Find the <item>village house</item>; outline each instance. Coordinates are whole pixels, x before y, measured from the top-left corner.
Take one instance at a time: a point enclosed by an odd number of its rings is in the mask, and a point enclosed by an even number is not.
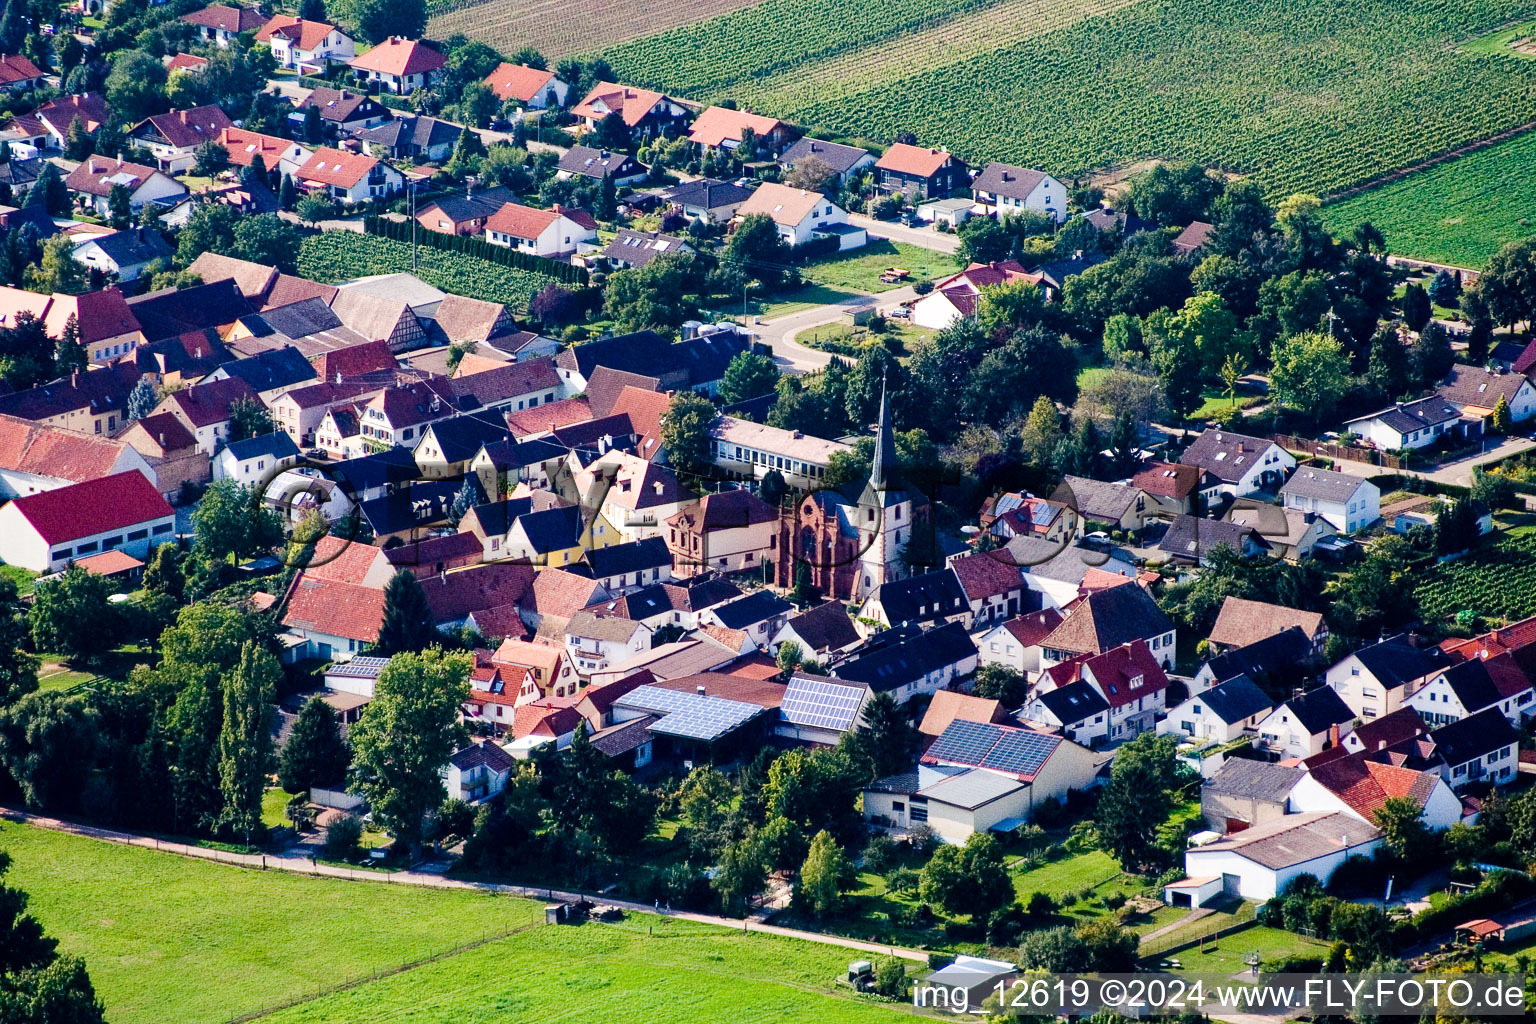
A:
[[[514,194],[506,188],[498,186],[477,191],[472,187],[467,187],[463,195],[451,194],[434,200],[419,209],[416,215],[417,223],[424,228],[443,233],[461,235],[478,235],[483,233],[486,221],[505,205],[516,200]]]
[[[1239,556],[1272,555],[1273,551],[1262,534],[1252,523],[1220,520],[1184,515],[1175,518],[1169,525],[1156,547],[1168,560],[1182,564],[1207,566],[1213,553],[1223,548]]]
[[[526,671],[534,688],[531,694],[519,694],[520,698],[535,699],[547,697],[566,697],[574,695],[580,686],[580,682],[565,650],[561,645],[510,638],[503,641],[492,656],[492,663]]]
[[[461,135],[461,127],[447,121],[424,115],[402,115],[377,126],[355,133],[354,139],[366,147],[371,155],[399,160],[420,160],[440,162],[450,157]]]
[[[312,107],[317,109],[322,122],[332,137],[338,134],[350,134],[385,122],[392,116],[388,108],[373,98],[347,90],[317,87],[300,103],[289,117],[291,123],[301,128],[308,109]]]
[[[1153,462],[1132,477],[1131,484],[1147,501],[1147,515],[1169,518],[1194,512],[1201,489],[1202,472],[1198,467],[1159,462]],[[1212,477],[1211,483],[1214,489],[1215,482]]]
[[[571,109],[571,113],[580,120],[588,130],[595,130],[599,122],[610,116],[617,116],[633,134],[641,138],[675,134],[690,117],[687,108],[658,92],[606,82],[596,83],[584,99]]]
[[[501,794],[517,762],[514,757],[493,742],[476,742],[455,753],[444,770],[444,789],[449,800],[463,800],[474,805]]]
[[[136,281],[147,265],[157,261],[168,261],[175,251],[158,232],[146,227],[137,227],[84,237],[75,246],[71,257],[89,269],[96,270],[107,278],[123,282]]]
[[[1441,672],[1451,664],[1451,659],[1442,649],[1412,634],[1400,634],[1365,647],[1346,656],[1328,669],[1325,678],[1328,687],[1335,691],[1358,718],[1369,720],[1396,712],[1424,680]]]
[[[299,452],[289,435],[281,431],[259,436],[233,440],[213,457],[213,480],[231,479],[243,485],[258,484],[264,485],[282,471],[291,467],[298,461]]]
[[[708,569],[734,572],[759,566],[775,557],[778,533],[778,511],[744,487],[707,495],[686,506],[666,520],[666,541],[678,576],[686,577]]]
[[[1028,211],[1048,216],[1059,225],[1065,220],[1067,211],[1067,190],[1061,182],[1042,171],[994,162],[988,164],[970,183],[976,202],[986,214],[1004,217]]]
[[[1059,625],[1041,643],[1042,670],[1082,655],[1097,655],[1139,640],[1145,640],[1152,655],[1167,670],[1174,668],[1177,628],[1142,586],[1121,585],[1089,593],[1067,612]]]
[[[598,224],[585,211],[568,209],[556,204],[552,209],[542,210],[508,202],[487,219],[484,226],[485,239],[491,244],[513,248],[521,252],[548,258],[556,258],[574,253],[579,244],[596,240]]]
[[[1169,680],[1163,667],[1143,639],[1122,644],[1098,654],[1084,654],[1044,669],[1037,684],[1036,694],[1080,682],[1088,683],[1106,704],[1108,711],[1106,741],[1112,745],[1118,745],[1154,728],[1157,719],[1164,711]]]
[[[712,150],[735,155],[744,162],[751,162],[756,159],[759,152],[766,152],[771,156],[783,150],[792,136],[792,128],[780,119],[750,113],[746,111],[717,106],[710,106],[698,114],[690,127],[688,139],[702,150]],[[753,134],[755,141],[752,152],[737,154],[747,131]]]
[[[1520,735],[1497,708],[1487,708],[1482,711],[1434,730],[1428,735],[1443,765],[1443,776],[1453,791],[1458,792],[1477,783],[1503,785],[1514,781],[1518,772]]]
[[[661,192],[662,201],[678,209],[688,221],[703,221],[707,224],[724,224],[736,216],[740,208],[752,195],[750,191],[733,183],[704,178],[669,187]]]
[[[889,579],[873,587],[859,608],[857,617],[861,625],[872,622],[882,628],[907,625],[931,626],[957,622],[970,629],[972,610],[955,572],[946,568],[899,579]]]
[[[557,165],[556,178],[563,180],[579,177],[599,182],[609,178],[615,187],[634,185],[645,180],[649,173],[646,167],[627,154],[578,145],[574,145],[562,154]]]
[[[554,71],[537,69],[527,66],[503,62],[482,81],[503,105],[512,103],[528,110],[542,110],[566,106],[571,84],[559,79]]]
[[[1180,456],[1180,463],[1209,474],[1219,481],[1219,491],[1237,497],[1249,496],[1264,490],[1278,487],[1296,467],[1296,459],[1273,441],[1217,429],[1207,429],[1200,434]]]
[[[969,625],[973,629],[986,628],[1001,620],[1014,617],[1025,611],[1030,594],[1021,571],[1007,556],[996,557],[990,552],[951,555],[947,562],[948,568],[956,577],[970,609]]]
[[[865,168],[873,165],[876,158],[868,150],[812,138],[805,137],[796,141],[778,157],[779,164],[787,170],[794,170],[797,166],[814,161],[837,173],[837,184],[846,184],[849,179]]]
[[[288,392],[318,382],[315,367],[293,347],[285,346],[260,352],[254,355],[224,363],[198,383],[203,383],[235,377],[245,380],[265,406]]]
[[[642,623],[623,618],[597,615],[583,609],[572,616],[565,630],[566,651],[578,674],[584,678],[649,648],[652,631]]]
[[[1484,426],[1490,426],[1494,412],[1502,398],[1512,423],[1522,423],[1536,413],[1536,386],[1524,375],[1500,371],[1492,372],[1483,367],[1454,364],[1444,382],[1436,390],[1436,396],[1457,409],[1464,419],[1476,419]]]
[[[800,648],[803,663],[817,665],[849,651],[863,641],[844,604],[837,601],[829,601],[789,618],[771,639],[771,648],[776,655],[783,644],[792,642]]]
[[[34,90],[44,83],[44,72],[25,56],[17,54],[0,56],[0,90],[8,92],[18,92]]]
[[[301,187],[318,191],[328,198],[349,205],[391,195],[403,188],[404,179],[398,170],[372,157],[327,147],[315,149],[312,156],[296,171],[295,180]]]
[[[1253,537],[1262,539],[1262,546],[1271,557],[1295,562],[1312,556],[1323,550],[1338,551],[1344,543],[1338,540],[1338,531],[1329,520],[1314,512],[1279,507],[1257,499],[1241,498],[1235,500],[1224,517],[1223,522],[1252,532]]]
[[[208,105],[152,116],[130,128],[129,136],[150,150],[160,170],[179,175],[191,170],[194,165],[198,148],[206,143],[217,143],[226,129],[234,126],[218,105]]]
[[[1286,508],[1313,513],[1325,519],[1339,531],[1351,534],[1369,527],[1380,519],[1380,489],[1368,480],[1342,473],[1305,466],[1297,469],[1281,488],[1280,493]]]
[[[1273,711],[1273,701],[1251,680],[1244,675],[1228,680],[1190,698],[1168,711],[1167,716],[1157,727],[1158,732],[1174,734],[1201,745],[1228,743],[1246,734],[1256,733],[1260,722]]]
[[[858,248],[868,243],[864,230],[848,224],[846,211],[824,195],[766,181],[737,209],[737,217],[742,218],[755,215],[767,216],[772,220],[785,243],[793,246],[804,244],[817,237],[836,236],[839,240],[839,250]]]
[[[0,395],[0,413],[44,425],[60,427],[90,434],[115,434],[119,423],[125,421],[126,398],[142,374],[131,362],[125,361],[91,370],[73,372],[70,376],[6,395]]]
[[[905,193],[909,199],[941,199],[970,186],[969,172],[966,164],[943,148],[922,147],[895,142],[874,164],[876,182],[881,191]]]
[[[977,639],[980,661],[986,664],[996,664],[1012,669],[1032,679],[1041,669],[1041,644],[1061,623],[1063,616],[1057,608],[1047,608],[1040,611],[1026,613],[1000,623],[985,632]]]
[[[1380,411],[1346,421],[1345,429],[1380,448],[1392,450],[1424,448],[1457,429],[1462,419],[1462,413],[1455,405],[1436,395],[1408,403],[1400,402]]]
[[[111,216],[110,199],[114,187],[121,187],[128,195],[130,209],[137,213],[145,204],[186,195],[188,191],[185,186],[160,170],[143,165],[126,162],[119,158],[88,156],[65,179],[66,188],[75,195],[77,203],[103,219]]]
[[[1349,814],[1317,812],[1285,815],[1184,852],[1186,878],[1165,887],[1165,901],[1176,907],[1198,907],[1223,895],[1258,901],[1270,900],[1298,875],[1310,875],[1326,886],[1334,871],[1350,857],[1368,858],[1382,843],[1380,830]]]
[[[1513,727],[1523,726],[1536,710],[1532,703],[1536,695],[1525,667],[1532,660],[1521,650],[1484,658],[1474,658],[1448,666],[1429,678],[1403,701],[1403,706],[1417,710],[1424,722],[1433,727],[1460,721],[1489,708],[1497,709]]]
[[[307,20],[284,14],[274,15],[255,35],[254,41],[267,43],[278,66],[298,70],[301,74],[322,75],[332,62],[349,63],[356,55],[356,45],[352,37],[332,23]]]
[[[228,152],[231,165],[242,168],[251,166],[257,156],[261,156],[262,164],[269,172],[275,171],[285,176],[291,176],[313,155],[313,151],[298,142],[234,127],[223,129],[218,141]]]
[[[170,393],[155,407],[154,413],[170,413],[196,437],[199,450],[212,455],[220,444],[228,440],[231,405],[244,399],[259,404],[256,394],[244,380],[235,377],[196,385]]]
[[[159,482],[153,467],[139,452],[124,441],[35,423],[15,417],[0,415],[0,501],[132,470],[140,471],[153,483]]]
[[[232,5],[214,4],[181,16],[180,20],[194,26],[200,39],[206,42],[212,42],[220,48],[227,48],[235,38],[246,32],[256,32],[268,19],[259,9]]]
[[[1039,275],[1028,272],[1015,259],[987,264],[972,263],[963,271],[934,283],[932,291],[916,300],[911,307],[911,322],[915,326],[938,330],[945,329],[960,319],[974,315],[982,289],[1011,281],[1022,280],[1038,284],[1040,279]]]
[[[1077,513],[1081,523],[1094,523],[1114,529],[1137,532],[1143,528],[1149,509],[1156,510],[1156,505],[1132,483],[1122,481],[1106,482],[1073,475],[1064,475],[1063,486],[1070,495],[1068,502]]]
[[[211,461],[208,454],[198,449],[195,436],[174,416],[168,413],[156,413],[134,420],[117,438],[131,446],[143,457],[154,472],[156,483],[163,496],[170,500],[178,499],[184,486],[195,486],[208,483],[211,479]]]
[[[77,118],[86,132],[94,133],[111,120],[111,113],[102,94],[93,92],[59,96],[44,103],[29,114],[18,115],[5,122],[0,132],[0,139],[14,143],[27,143],[46,150],[62,150],[66,147],[69,128]]]
[[[408,40],[398,37],[391,37],[347,62],[360,82],[376,85],[383,91],[403,95],[420,88],[429,88],[435,83],[447,62],[442,54],[418,40]]]
[[[0,561],[39,573],[57,571],[76,559],[105,551],[118,551],[144,562],[154,546],[175,540],[175,514],[154,483],[137,468],[20,497],[0,507]]]
[[[586,556],[594,579],[601,584],[611,593],[617,595],[657,583],[673,579],[672,558],[665,541],[660,537],[651,537],[642,540],[612,545],[588,551]]]
[[[613,239],[597,256],[613,270],[631,269],[645,266],[657,258],[670,253],[692,253],[696,251],[690,243],[680,238],[655,232],[643,232],[625,228],[618,231]]]
[[[1315,653],[1320,653],[1330,634],[1322,613],[1298,610],[1275,604],[1228,596],[1223,603],[1207,640],[1212,655],[1250,646],[1293,627],[1301,628]]]
[[[878,692],[888,692],[900,706],[921,694],[931,694],[974,672],[978,664],[976,648],[960,622],[950,622],[925,631],[916,627],[896,627],[877,634],[847,659],[827,668],[827,674],[842,679],[866,684]]]
[[[1282,758],[1306,758],[1338,745],[1341,731],[1347,732],[1356,715],[1333,689],[1325,686],[1287,700],[1259,722],[1256,746]]]
[[[1067,541],[1081,534],[1081,518],[1078,510],[1063,502],[1039,498],[1026,492],[1013,491],[995,495],[986,501],[979,513],[978,522],[983,530],[1004,541],[1019,536],[1035,538],[1058,543]]]
[[[735,477],[759,480],[776,469],[793,489],[814,490],[827,470],[832,455],[850,449],[845,444],[728,416],[720,416],[709,428],[711,443],[710,451],[715,466]]]

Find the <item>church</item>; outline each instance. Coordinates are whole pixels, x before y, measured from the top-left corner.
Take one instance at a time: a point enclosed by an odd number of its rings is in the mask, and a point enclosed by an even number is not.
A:
[[[823,489],[801,496],[793,506],[781,511],[778,557],[774,566],[774,582],[784,588],[794,587],[801,564],[808,566],[811,584],[826,598],[859,602],[882,583],[908,576],[902,553],[916,530],[926,526],[930,512],[927,497],[900,478],[888,392],[883,389],[871,474],[856,498],[843,490]]]

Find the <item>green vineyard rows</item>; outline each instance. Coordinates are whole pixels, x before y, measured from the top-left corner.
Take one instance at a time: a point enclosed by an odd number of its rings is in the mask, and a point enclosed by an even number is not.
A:
[[[480,259],[424,246],[418,248],[418,277],[443,291],[506,305],[513,313],[525,313],[531,295],[553,279],[546,276],[502,266]],[[411,245],[347,231],[330,231],[305,238],[300,251],[298,269],[300,276],[333,284],[361,276],[411,272]]]
[[[1536,614],[1536,537],[1524,536],[1499,541],[1489,549],[1434,567],[1415,590],[1424,619],[1431,620],[1469,610],[1485,618],[1515,620]]]

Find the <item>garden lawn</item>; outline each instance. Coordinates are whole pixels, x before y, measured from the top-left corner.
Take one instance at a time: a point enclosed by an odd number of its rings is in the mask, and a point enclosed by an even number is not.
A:
[[[1189,420],[1198,422],[1214,418],[1220,413],[1234,407],[1238,409],[1246,409],[1258,403],[1261,399],[1257,396],[1237,393],[1235,401],[1221,390],[1207,389],[1202,394],[1202,404],[1190,413]]]
[[[644,915],[633,915],[623,923],[540,927],[430,965],[266,1017],[267,1024],[500,1024],[505,1022],[676,1021],[691,1024],[772,1023],[860,1024],[910,1018],[907,1008],[833,989],[850,961],[867,955],[856,951]]]
[[[261,809],[261,821],[270,829],[287,827],[291,824],[284,813],[291,796],[279,787],[270,787],[264,791]]]
[[[756,315],[769,319],[801,312],[820,306],[843,303],[859,297],[856,292],[838,289],[826,285],[813,283],[792,291],[786,291],[775,294],[770,301],[756,302]]]
[[[1014,887],[1020,900],[1026,903],[1033,892],[1044,892],[1059,901],[1089,888],[1096,889],[1096,895],[1107,895],[1115,890],[1117,886],[1105,884],[1123,878],[1119,863],[1111,855],[1100,850],[1093,850],[1069,855],[1032,870],[1013,873]],[[1133,879],[1125,879],[1120,887],[1124,892],[1140,887]]]
[[[542,919],[541,904],[474,892],[423,889],[248,870],[9,823],[0,824],[0,845],[14,860],[6,880],[30,893],[30,910],[66,952],[82,955],[113,1024],[151,1024],[173,1019],[180,1024],[214,1024],[347,979],[424,958],[491,933]]]
[[[17,587],[18,595],[24,596],[33,592],[35,579],[41,574],[37,572],[13,565],[0,565],[0,576],[11,579]]]
[[[859,249],[810,263],[802,268],[802,276],[807,280],[845,290],[868,293],[878,293],[897,289],[925,280],[931,280],[956,273],[959,269],[955,256],[917,246],[881,239],[872,239],[867,245]],[[910,271],[910,277],[899,283],[886,283],[879,280],[880,275],[893,266]]]
[[[1257,951],[1264,964],[1284,957],[1312,955],[1326,958],[1330,944],[1276,928],[1258,926],[1206,944],[1204,953],[1197,947],[1172,954],[1182,965],[1182,971],[1189,973],[1232,974],[1248,971],[1244,959]]]

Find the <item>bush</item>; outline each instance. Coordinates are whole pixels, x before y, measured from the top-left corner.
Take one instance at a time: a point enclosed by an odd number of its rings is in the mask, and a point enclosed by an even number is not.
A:
[[[865,869],[877,874],[882,874],[893,865],[896,852],[894,841],[886,834],[882,832],[874,835],[865,846],[862,855],[862,864]]]
[[[922,280],[915,283],[913,287],[915,292],[919,296],[923,296],[932,292],[934,288],[934,282],[930,280]]]
[[[1047,893],[1038,891],[1031,894],[1027,906],[1028,913],[1032,916],[1047,917],[1055,914],[1058,908],[1058,902]]]
[[[325,854],[328,859],[345,861],[353,859],[360,851],[360,843],[363,827],[361,819],[357,816],[348,814],[335,819],[327,828],[325,843]]]
[[[886,957],[876,961],[874,977],[874,990],[877,994],[893,999],[904,999],[907,991],[907,978],[906,967],[903,961],[895,957]]]

